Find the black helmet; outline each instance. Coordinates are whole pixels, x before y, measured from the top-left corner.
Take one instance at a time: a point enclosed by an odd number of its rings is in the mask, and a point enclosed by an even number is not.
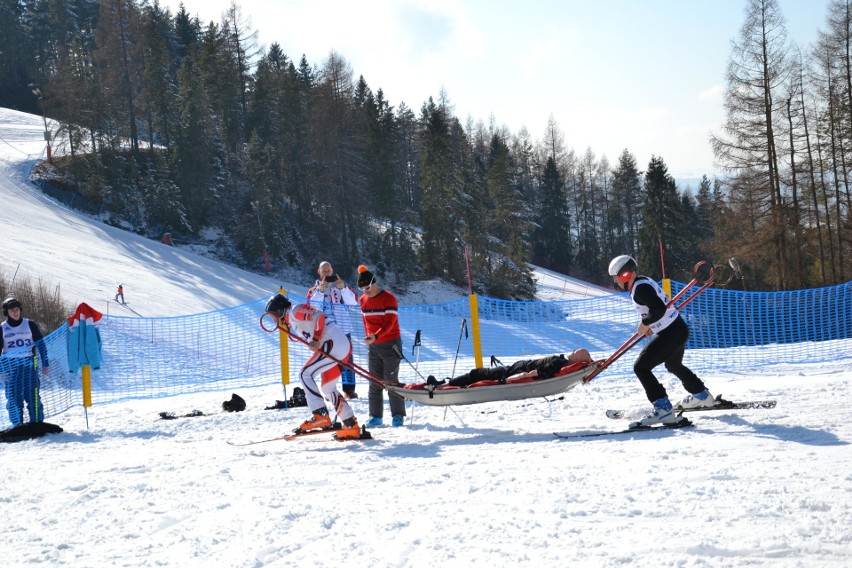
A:
[[[8,310],[14,308],[22,308],[22,304],[16,297],[10,297],[3,301],[2,308],[4,317],[8,317]]]
[[[284,294],[278,293],[269,299],[264,310],[269,313],[274,313],[279,319],[283,318],[286,312],[292,305],[289,299]]]

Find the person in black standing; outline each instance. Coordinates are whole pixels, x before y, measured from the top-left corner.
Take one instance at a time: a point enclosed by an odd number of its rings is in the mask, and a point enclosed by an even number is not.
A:
[[[657,282],[650,278],[638,274],[636,261],[630,256],[622,255],[613,259],[609,266],[609,272],[617,289],[629,291],[635,307],[641,319],[637,333],[651,338],[634,363],[634,371],[641,383],[649,400],[654,406],[653,411],[633,424],[646,426],[658,423],[669,424],[679,422],[675,410],[703,407],[711,407],[716,403],[700,378],[682,363],[689,335],[688,326],[674,306],[667,306],[669,299]],[[665,368],[676,376],[690,394],[673,408],[666,391],[653,372],[653,368],[665,363]]]

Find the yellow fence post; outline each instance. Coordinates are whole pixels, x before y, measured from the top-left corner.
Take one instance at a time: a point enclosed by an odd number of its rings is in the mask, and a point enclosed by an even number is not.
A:
[[[469,294],[470,301],[471,323],[473,337],[473,341],[475,361],[475,367],[479,368],[483,368],[482,348],[481,344],[479,320],[478,305],[478,299],[476,294]]]
[[[83,400],[83,404],[86,409],[92,406],[91,377],[91,369],[90,365],[84,365],[82,368],[82,382]]]
[[[671,280],[668,278],[664,278],[662,281],[662,286],[663,290],[669,298],[672,298],[671,287]]]

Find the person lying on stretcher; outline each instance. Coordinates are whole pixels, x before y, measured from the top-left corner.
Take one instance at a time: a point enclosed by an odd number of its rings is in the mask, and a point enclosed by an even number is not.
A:
[[[564,354],[529,360],[520,360],[509,366],[500,366],[488,368],[476,368],[465,374],[454,378],[437,379],[431,375],[427,378],[426,384],[430,386],[445,386],[466,387],[477,382],[485,380],[496,380],[503,384],[509,379],[514,379],[532,377],[538,379],[548,379],[556,375],[563,367],[580,362],[592,362],[592,358],[586,349],[580,348],[575,350],[566,358]]]

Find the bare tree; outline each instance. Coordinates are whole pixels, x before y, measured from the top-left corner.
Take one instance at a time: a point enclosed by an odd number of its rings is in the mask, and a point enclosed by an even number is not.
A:
[[[827,112],[826,133],[828,137],[834,185],[834,212],[837,231],[837,253],[836,264],[841,282],[846,279],[844,255],[850,240],[844,237],[844,208],[846,225],[850,222],[852,203],[847,159],[852,133],[852,1],[833,0],[828,6],[827,31],[819,33],[819,40],[813,54],[819,70],[817,81],[820,97]]]
[[[766,218],[758,220],[770,237],[776,289],[783,289],[787,286],[786,261],[786,249],[782,195],[779,172],[779,140],[776,135],[786,102],[782,95],[789,73],[788,44],[784,19],[775,0],[750,0],[746,9],[746,17],[737,41],[732,42],[732,52],[726,76],[727,85],[724,105],[726,120],[722,128],[723,134],[712,137],[711,141],[717,163],[735,176],[749,172],[748,179],[758,183],[760,203],[765,205]]]
[[[827,282],[826,273],[826,258],[823,239],[823,227],[820,219],[819,202],[817,192],[816,169],[817,164],[814,159],[809,122],[808,118],[811,111],[806,103],[804,73],[804,63],[801,51],[798,51],[794,66],[794,81],[795,87],[794,91],[798,98],[797,104],[801,119],[801,137],[805,144],[806,158],[806,168],[809,185],[809,191],[813,206],[812,213],[812,225],[816,231],[818,247],[818,262],[820,270],[821,279],[820,283],[824,286]]]
[[[552,158],[558,167],[565,151],[564,134],[554,116],[551,114],[548,119],[547,125],[542,143],[545,154],[542,159]],[[564,172],[559,172],[564,176]]]

